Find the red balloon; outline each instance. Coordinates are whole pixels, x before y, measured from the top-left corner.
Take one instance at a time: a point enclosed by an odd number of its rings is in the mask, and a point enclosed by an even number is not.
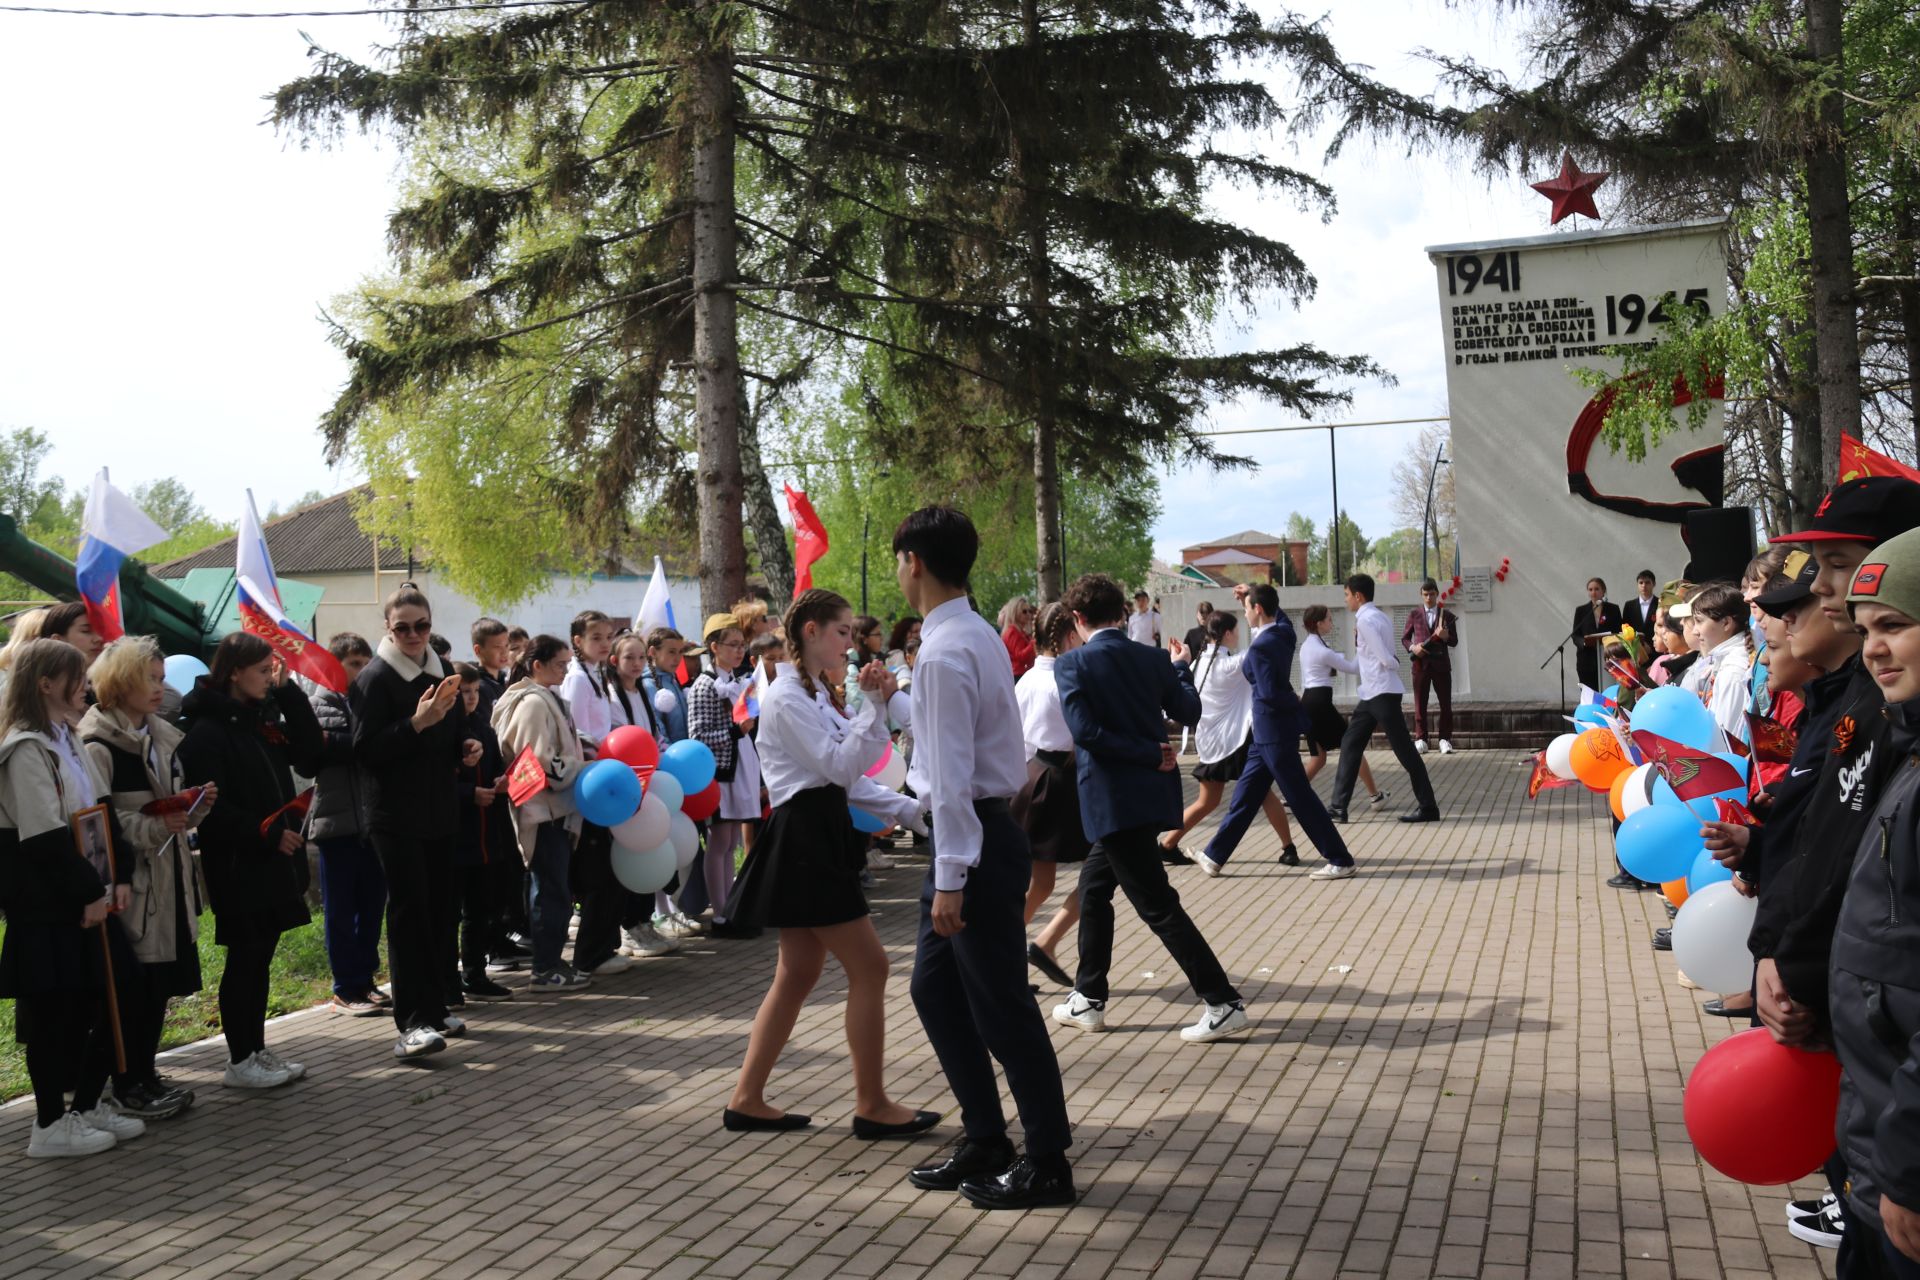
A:
[[[700,792],[684,797],[682,811],[691,819],[696,822],[706,821],[716,814],[721,804],[721,786],[716,780]]]
[[[1836,1056],[1778,1044],[1763,1027],[1736,1034],[1711,1047],[1696,1065],[1684,1088],[1683,1111],[1687,1131],[1700,1156],[1712,1167],[1738,1182],[1767,1186],[1787,1184],[1814,1173],[1833,1152],[1841,1066]]]
[[[657,766],[659,758],[658,745],[651,732],[638,726],[629,725],[616,728],[601,742],[598,757],[616,759],[638,770],[650,771]]]

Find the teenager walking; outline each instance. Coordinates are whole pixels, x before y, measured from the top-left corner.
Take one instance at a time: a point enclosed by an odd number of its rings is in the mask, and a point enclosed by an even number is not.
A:
[[[1059,865],[1083,863],[1091,847],[1082,825],[1073,739],[1062,710],[1054,669],[1058,658],[1079,644],[1070,612],[1057,602],[1040,609],[1034,628],[1035,659],[1030,669],[1015,682],[1027,757],[1027,781],[1011,803],[1011,815],[1027,834],[1032,853],[1032,871],[1023,917],[1029,924],[1055,888]],[[1058,944],[1081,918],[1077,887],[1026,950],[1029,963],[1054,982],[1070,989],[1073,978],[1057,963]]]
[[[281,1058],[264,1044],[272,960],[281,935],[310,921],[305,895],[309,877],[301,821],[287,809],[297,796],[293,775],[315,776],[323,753],[322,734],[310,704],[266,641],[243,632],[227,635],[216,649],[210,670],[182,700],[185,732],[177,753],[187,785],[215,784],[219,798],[199,827],[200,860],[215,921],[215,942],[226,950],[217,1006],[230,1058],[223,1080],[228,1087],[266,1090],[305,1076],[304,1065]]]
[[[1032,871],[1028,840],[1010,814],[1010,800],[1025,785],[1024,746],[1010,663],[999,635],[969,604],[967,583],[980,546],[972,521],[953,508],[929,506],[903,519],[893,538],[897,581],[909,605],[923,617],[910,712],[915,736],[908,785],[932,818],[931,863],[923,889],[912,989],[915,1008],[962,1111],[964,1138],[946,1157],[913,1169],[908,1179],[923,1190],[956,1190],[977,1207],[1015,1209],[1071,1203],[1077,1195],[1067,1154],[1071,1136],[1057,1058],[1027,983],[1023,906]],[[1023,1125],[1027,1148],[1018,1157],[1010,1141],[993,1066],[996,1059],[1004,1070]]]
[[[1440,815],[1427,770],[1412,742],[1400,704],[1405,691],[1399,672],[1390,619],[1373,601],[1376,584],[1369,574],[1354,574],[1345,581],[1347,607],[1354,613],[1355,658],[1360,670],[1359,700],[1344,737],[1329,811],[1336,821],[1346,821],[1350,799],[1367,744],[1377,726],[1385,734],[1396,757],[1406,771],[1418,806],[1414,813],[1401,815],[1400,821],[1408,823],[1438,822]]]
[[[830,953],[848,975],[846,1027],[855,1087],[854,1135],[868,1139],[911,1136],[937,1124],[938,1114],[905,1108],[889,1099],[884,1086],[884,995],[889,962],[873,926],[858,876],[864,865],[864,844],[852,822],[849,803],[884,819],[919,827],[918,803],[863,776],[886,746],[883,712],[894,681],[877,660],[860,670],[859,685],[868,696],[849,718],[825,679],[843,665],[852,640],[850,604],[832,591],[801,592],[786,615],[785,629],[796,662],[782,668],[762,699],[759,745],[773,811],[738,879],[725,915],[739,925],[779,929],[779,953],[773,982],[755,1016],[745,1058],[722,1120],[730,1131],[791,1131],[809,1126],[810,1117],[776,1109],[765,1098],[767,1082]]]

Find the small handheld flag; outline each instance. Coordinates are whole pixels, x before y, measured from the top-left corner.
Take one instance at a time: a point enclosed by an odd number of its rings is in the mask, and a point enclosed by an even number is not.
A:
[[[265,818],[259,825],[259,835],[264,839],[271,835],[276,824],[284,821],[290,830],[296,830],[311,806],[314,796],[314,788],[310,787]]]
[[[1768,717],[1755,713],[1748,713],[1752,756],[1762,763],[1777,764],[1790,762],[1793,757],[1797,746],[1797,732]]]
[[[1744,781],[1734,767],[1711,753],[1688,747],[1646,730],[1638,730],[1631,733],[1635,746],[1651,760],[1680,800],[1684,801],[1744,787]]]
[[[119,570],[128,557],[166,540],[169,534],[108,481],[108,470],[103,468],[94,477],[82,518],[82,538],[76,561],[76,585],[87,614],[90,627],[101,642],[110,642],[124,635],[119,588]]]
[[[343,666],[327,649],[297,627],[284,612],[266,540],[249,489],[236,544],[236,597],[242,630],[267,641],[287,668],[334,692],[345,695],[350,683]]]
[[[515,807],[521,806],[548,787],[548,778],[540,761],[530,745],[522,750],[509,767],[507,778],[509,799]]]

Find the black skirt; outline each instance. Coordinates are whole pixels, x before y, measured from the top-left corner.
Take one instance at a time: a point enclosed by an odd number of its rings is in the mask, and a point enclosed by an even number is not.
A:
[[[731,924],[752,927],[823,927],[850,922],[870,913],[859,878],[866,865],[866,839],[854,828],[845,790],[834,785],[807,789],[774,808],[756,837],[723,914]]]
[[[1327,752],[1339,747],[1347,728],[1347,720],[1334,705],[1331,687],[1324,686],[1305,690],[1301,699],[1306,721],[1306,739]]]
[[[1191,774],[1195,781],[1229,784],[1236,782],[1244,771],[1250,748],[1251,738],[1250,734],[1239,747],[1222,760],[1209,763],[1203,762],[1193,767]]]
[[[1084,861],[1091,846],[1084,833],[1073,752],[1042,751],[1029,761],[1027,781],[1010,805],[1011,815],[1027,834],[1034,861],[1069,863]]]

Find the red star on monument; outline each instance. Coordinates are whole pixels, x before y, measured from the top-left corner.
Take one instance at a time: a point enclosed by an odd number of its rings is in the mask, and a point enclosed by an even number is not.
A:
[[[1569,152],[1564,152],[1560,173],[1551,180],[1530,184],[1534,190],[1548,197],[1552,202],[1551,223],[1556,225],[1570,214],[1582,214],[1598,221],[1599,215],[1591,194],[1609,175],[1608,171],[1582,172],[1574,163]]]

